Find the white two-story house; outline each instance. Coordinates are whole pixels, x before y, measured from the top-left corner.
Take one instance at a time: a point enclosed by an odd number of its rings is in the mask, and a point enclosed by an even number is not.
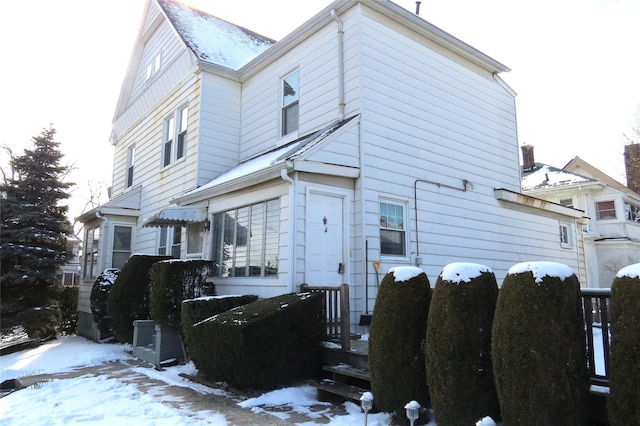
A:
[[[86,252],[79,308],[89,327],[88,290],[101,269],[121,266],[131,253],[165,253],[176,257],[212,259],[217,266],[212,280],[218,294],[256,294],[263,298],[299,290],[299,285],[350,285],[351,321],[355,329],[360,313],[372,310],[375,298],[373,261],[380,262],[380,274],[395,266],[416,265],[424,269],[433,284],[444,265],[457,261],[481,263],[491,267],[500,282],[512,264],[533,259],[565,262],[586,280],[581,235],[576,233],[572,248],[559,244],[558,223],[582,223],[582,211],[521,194],[514,91],[499,77],[509,68],[391,1],[334,1],[278,43],[173,0],[148,0],[113,121],[112,143],[116,146],[111,200],[79,218],[86,225]]]
[[[588,219],[582,226],[576,227],[570,222],[561,223],[559,236],[563,246],[570,242],[576,233],[581,234],[584,242],[585,260],[589,286],[606,288],[610,287],[618,271],[624,267],[640,262],[640,195],[621,183],[607,175],[579,157],[573,159],[561,169],[535,162],[533,147],[525,144],[522,148],[523,154],[523,193],[584,211]]]

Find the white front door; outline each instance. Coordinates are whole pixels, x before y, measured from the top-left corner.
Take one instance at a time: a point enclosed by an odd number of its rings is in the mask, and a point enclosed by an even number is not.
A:
[[[347,259],[344,258],[344,231],[343,226],[344,196],[309,191],[307,199],[306,269],[305,282],[312,286],[336,286],[346,282],[344,277]]]

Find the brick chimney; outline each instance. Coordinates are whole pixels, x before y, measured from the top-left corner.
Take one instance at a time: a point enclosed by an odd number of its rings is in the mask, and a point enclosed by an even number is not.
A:
[[[633,144],[625,145],[624,156],[627,181],[627,187],[633,191],[640,194],[640,143]]]
[[[533,169],[535,165],[534,150],[534,145],[524,144],[526,145],[521,146],[522,156],[522,165],[524,171],[529,171]]]

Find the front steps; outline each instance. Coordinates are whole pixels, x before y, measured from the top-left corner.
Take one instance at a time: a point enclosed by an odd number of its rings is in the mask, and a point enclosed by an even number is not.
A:
[[[363,393],[371,390],[366,342],[360,347],[355,344],[351,351],[346,351],[336,348],[324,348],[323,355],[323,378],[319,381],[312,384],[317,388],[318,394],[318,399],[321,401],[333,402],[337,400],[348,400],[360,404],[360,398]]]

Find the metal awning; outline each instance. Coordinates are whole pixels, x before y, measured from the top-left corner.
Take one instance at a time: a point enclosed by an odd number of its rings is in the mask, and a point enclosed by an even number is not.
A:
[[[143,223],[143,227],[166,226],[186,226],[186,224],[191,223],[204,222],[207,218],[208,207],[180,206],[170,206],[161,210],[157,213],[144,219]]]

